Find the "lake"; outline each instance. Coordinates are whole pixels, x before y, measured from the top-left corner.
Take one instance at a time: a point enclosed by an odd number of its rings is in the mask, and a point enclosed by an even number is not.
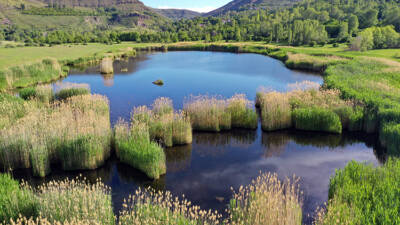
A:
[[[123,201],[139,187],[152,187],[158,190],[170,190],[174,195],[183,196],[205,209],[216,209],[223,213],[232,195],[231,187],[236,190],[242,185],[247,185],[262,172],[276,172],[282,179],[295,175],[299,177],[304,201],[303,207],[304,223],[311,224],[312,215],[318,206],[322,206],[328,197],[329,179],[338,168],[342,168],[351,160],[371,163],[378,166],[384,159],[378,144],[377,136],[357,133],[347,133],[336,135],[312,132],[303,132],[291,130],[267,133],[260,128],[255,131],[240,130],[218,133],[195,132],[193,136],[193,144],[165,149],[167,160],[167,174],[154,181],[149,179],[141,172],[117,161],[114,156],[103,167],[93,171],[66,172],[56,169],[45,179],[32,178],[30,170],[14,170],[15,177],[36,184],[55,179],[73,178],[81,173],[93,181],[99,178],[112,188],[113,203],[116,212],[120,209]],[[307,80],[319,83],[323,83],[323,78],[319,75],[289,70],[280,61],[260,55],[207,52],[187,52],[143,53],[126,61],[114,61],[114,76],[100,76],[98,66],[71,70],[70,76],[58,82],[89,83],[92,92],[107,96],[110,100],[111,118],[112,124],[120,117],[128,119],[132,108],[141,105],[149,105],[158,97],[168,97],[172,99],[176,109],[181,109],[185,98],[191,95],[207,94],[229,97],[237,93],[245,93],[249,99],[254,100],[257,90],[261,87],[281,91],[287,90],[289,84]],[[164,86],[157,86],[151,83],[159,78],[164,81]]]

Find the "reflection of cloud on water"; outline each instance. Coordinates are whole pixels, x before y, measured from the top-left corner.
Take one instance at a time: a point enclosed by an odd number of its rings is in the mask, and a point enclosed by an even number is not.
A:
[[[335,169],[344,167],[351,159],[362,162],[378,163],[375,156],[371,153],[372,149],[366,150],[364,144],[355,144],[338,149],[334,151],[310,147],[298,150],[291,150],[292,142],[285,151],[278,157],[260,158],[251,161],[232,163],[228,165],[222,165],[217,168],[206,169],[199,173],[193,174],[188,174],[182,178],[183,182],[175,183],[168,182],[167,189],[172,185],[175,193],[184,193],[193,201],[199,202],[200,205],[203,202],[209,206],[209,202],[214,200],[214,194],[225,198],[224,204],[226,204],[232,194],[229,188],[233,187],[236,191],[242,185],[250,183],[252,179],[257,178],[259,171],[266,172],[276,172],[281,178],[290,177],[294,174],[301,178],[301,188],[305,194],[304,199],[306,207],[305,211],[310,212],[327,200],[327,196],[330,176],[334,174]],[[215,202],[215,207],[219,208],[225,206]]]

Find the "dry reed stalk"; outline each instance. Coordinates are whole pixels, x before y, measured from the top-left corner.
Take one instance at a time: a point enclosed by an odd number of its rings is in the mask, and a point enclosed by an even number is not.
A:
[[[181,201],[178,197],[173,197],[170,192],[157,192],[151,189],[143,190],[139,189],[134,194],[124,201],[123,208],[120,213],[119,224],[122,225],[140,225],[144,224],[161,225],[173,225],[178,224],[193,225],[202,224],[207,225],[216,224],[220,224],[221,215],[216,212],[201,210],[199,206],[194,206],[187,200],[183,198]]]
[[[256,225],[300,225],[302,221],[302,194],[299,189],[298,178],[293,177],[292,181],[288,178],[283,182],[279,180],[277,174],[266,173],[261,175],[249,185],[245,187],[240,187],[238,192],[234,194],[233,198],[230,202],[230,207],[228,211],[229,215],[228,221],[232,224],[236,224],[245,225],[249,224]]]

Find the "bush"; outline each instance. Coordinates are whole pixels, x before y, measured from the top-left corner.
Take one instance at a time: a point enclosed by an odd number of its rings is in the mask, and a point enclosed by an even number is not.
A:
[[[341,224],[399,224],[400,222],[400,186],[400,160],[396,159],[389,159],[385,165],[378,167],[355,162],[350,162],[343,170],[337,170],[335,174],[330,180],[329,195],[330,201],[327,207],[327,212],[320,213],[316,224],[320,225]]]
[[[293,112],[293,119],[296,129],[311,131],[319,131],[335,133],[342,133],[342,128],[339,116],[333,112],[322,108],[312,107],[314,108],[305,108],[295,109]]]
[[[162,175],[166,173],[166,160],[164,150],[156,143],[150,141],[148,124],[133,121],[133,122],[130,128],[127,124],[120,120],[115,127],[115,148],[119,159],[123,162],[132,166],[133,167],[138,169],[145,173],[149,178],[158,179]]]
[[[7,221],[7,222],[11,219],[16,220],[21,214],[27,217],[36,216],[38,215],[36,198],[33,193],[30,189],[24,187],[20,187],[19,183],[15,180],[8,174],[0,174],[0,223]]]
[[[66,99],[74,96],[85,95],[86,95],[90,94],[90,90],[86,88],[67,88],[59,91],[55,94],[55,98],[58,100],[66,100]]]

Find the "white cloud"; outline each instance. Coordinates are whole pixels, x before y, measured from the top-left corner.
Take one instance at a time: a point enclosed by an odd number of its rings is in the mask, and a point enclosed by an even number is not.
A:
[[[202,7],[198,7],[184,8],[180,8],[165,6],[160,6],[156,8],[163,9],[185,9],[203,13],[205,12],[209,12],[217,8],[215,7],[208,6]]]

